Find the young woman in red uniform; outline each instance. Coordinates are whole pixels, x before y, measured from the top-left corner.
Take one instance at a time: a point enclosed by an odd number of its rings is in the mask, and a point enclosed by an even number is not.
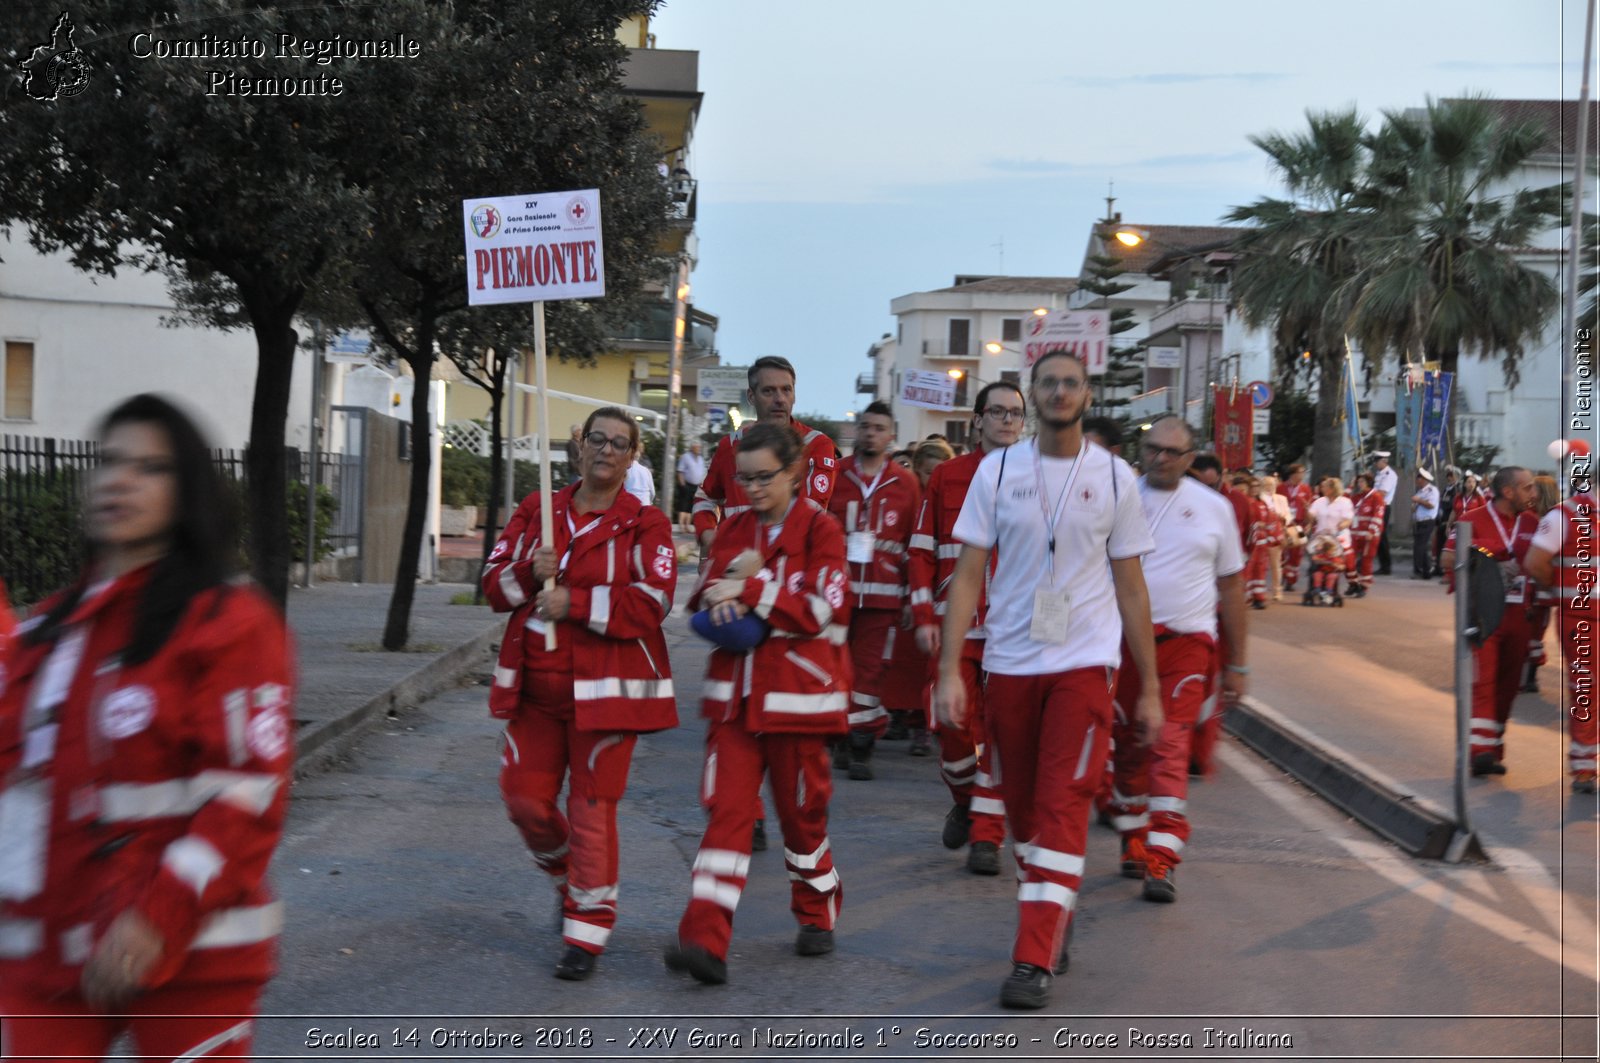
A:
[[[691,609],[710,608],[712,622],[723,625],[753,614],[772,629],[765,639],[747,651],[718,648],[709,656],[702,711],[708,723],[702,797],[710,818],[693,866],[690,898],[675,941],[665,952],[666,965],[708,984],[725,983],[733,916],[747,879],[756,794],[765,774],[781,827],[791,886],[791,909],[800,927],[794,950],[804,957],[830,953],[842,894],[826,831],[832,784],[827,739],[845,734],[851,685],[850,658],[845,646],[849,617],[845,539],[838,522],[812,500],[796,497],[800,441],[788,427],[761,423],[744,432],[735,455],[738,482],[749,496],[751,508],[724,521],[716,531],[706,572],[691,602]],[[754,550],[761,566],[752,578],[726,578],[730,564]]]
[[[553,542],[541,542],[540,495],[529,494],[509,521],[482,575],[483,588],[494,610],[511,613],[490,697],[491,714],[507,720],[500,783],[508,813],[540,868],[553,878],[561,898],[565,949],[553,972],[559,979],[588,979],[616,921],[619,859],[616,817],[638,735],[677,726],[675,699],[662,623],[671,608],[677,573],[669,519],[622,489],[640,435],[635,421],[619,408],[605,407],[590,414],[580,436],[580,479],[552,497]],[[556,804],[564,779],[569,785],[566,816]],[[554,648],[547,647],[546,630],[556,630]]]
[[[100,464],[91,481],[86,521],[92,559],[77,583],[47,601],[18,628],[0,680],[0,1003],[6,1059],[101,1059],[124,1031],[147,1061],[249,1056],[257,1000],[273,969],[281,913],[264,880],[282,830],[292,763],[292,650],[279,610],[253,587],[228,580],[236,546],[217,503],[221,491],[206,445],[188,417],[161,398],[142,394],[114,409],[101,428]]]

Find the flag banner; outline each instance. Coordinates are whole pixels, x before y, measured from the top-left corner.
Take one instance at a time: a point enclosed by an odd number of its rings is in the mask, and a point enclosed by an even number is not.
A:
[[[1396,437],[1393,460],[1395,469],[1403,469],[1418,466],[1420,453],[1419,443],[1424,393],[1422,381],[1405,372],[1396,383]]]
[[[1345,422],[1347,432],[1358,455],[1362,452],[1363,448],[1359,411],[1356,392],[1357,388],[1352,354],[1347,351],[1346,359],[1343,369],[1343,398],[1341,419]]]
[[[1426,373],[1425,379],[1422,416],[1419,445],[1419,464],[1432,466],[1443,461],[1450,398],[1454,374],[1446,372]]]
[[[1214,450],[1225,468],[1231,470],[1247,468],[1251,465],[1254,446],[1253,434],[1254,406],[1249,389],[1217,388],[1215,392],[1214,431]]]

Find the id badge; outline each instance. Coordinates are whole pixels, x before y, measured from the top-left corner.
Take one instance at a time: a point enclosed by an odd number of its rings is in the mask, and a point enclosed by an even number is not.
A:
[[[1050,588],[1040,588],[1035,591],[1030,636],[1033,641],[1050,644],[1066,643],[1071,612],[1070,598],[1064,593]]]
[[[50,807],[48,782],[44,779],[33,779],[15,784],[0,794],[0,898],[18,901],[28,900],[38,895],[43,887]]]
[[[1505,601],[1510,604],[1526,604],[1527,578],[1524,574],[1511,578],[1507,586]]]
[[[872,562],[874,557],[875,544],[875,534],[871,531],[854,531],[847,534],[847,560],[851,563],[862,564]]]

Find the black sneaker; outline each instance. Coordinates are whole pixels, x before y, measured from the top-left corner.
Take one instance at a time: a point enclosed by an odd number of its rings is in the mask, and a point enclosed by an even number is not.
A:
[[[911,731],[911,740],[908,755],[914,757],[926,757],[932,755],[933,749],[929,731],[922,727],[914,727]]]
[[[1152,853],[1148,853],[1142,893],[1145,900],[1157,903],[1172,903],[1176,901],[1175,867]]]
[[[555,966],[554,974],[557,978],[570,981],[580,981],[588,979],[593,972],[596,964],[597,956],[576,946],[569,946]]]
[[[966,868],[970,873],[986,876],[997,876],[1000,872],[1000,859],[998,846],[993,842],[974,842],[969,850],[966,862]]]
[[[1149,856],[1141,838],[1137,837],[1126,837],[1122,842],[1120,873],[1122,877],[1130,879],[1145,879],[1149,861]]]
[[[1474,778],[1489,775],[1506,775],[1506,766],[1496,759],[1492,753],[1479,753],[1472,757],[1470,773]]]
[[[1002,985],[999,1003],[1004,1007],[1016,1009],[1039,1009],[1047,1006],[1053,976],[1049,970],[1030,964],[1018,963]]]
[[[1596,784],[1597,776],[1596,771],[1574,771],[1571,783],[1571,791],[1575,794],[1595,794],[1597,788]]]
[[[847,739],[837,739],[832,746],[832,767],[837,770],[846,770],[850,763],[850,753]]]
[[[870,735],[851,735],[848,745],[848,764],[847,773],[849,779],[859,781],[870,781],[875,777],[870,761],[873,753],[874,741]]]
[[[763,819],[757,819],[754,823],[751,848],[752,852],[765,852],[768,847],[768,841]]]
[[[903,711],[892,711],[891,720],[883,737],[885,741],[904,741],[910,738],[910,729],[907,719],[907,714]]]
[[[709,985],[725,984],[727,980],[727,966],[725,961],[716,957],[702,947],[673,943],[668,946],[663,955],[664,964],[669,970],[689,973],[699,982]]]
[[[834,951],[835,944],[833,931],[823,929],[813,924],[801,924],[796,938],[794,948],[797,955],[804,956],[819,956],[828,954]]]
[[[953,850],[963,847],[967,842],[970,829],[968,806],[962,802],[956,802],[945,816],[941,839],[945,848]]]

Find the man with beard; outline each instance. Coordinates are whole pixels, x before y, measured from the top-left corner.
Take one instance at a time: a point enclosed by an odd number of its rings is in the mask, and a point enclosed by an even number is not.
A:
[[[1048,1003],[1053,972],[1065,969],[1064,945],[1082,876],[1090,805],[1102,774],[1112,719],[1112,691],[1124,636],[1142,687],[1132,718],[1155,734],[1163,722],[1149,605],[1139,558],[1153,548],[1131,467],[1083,438],[1082,419],[1090,397],[1087,369],[1077,356],[1059,350],[1045,354],[1032,367],[1031,396],[1039,421],[1036,438],[988,455],[979,466],[953,532],[963,545],[950,586],[934,705],[942,726],[965,727],[969,709],[960,664],[966,634],[978,603],[991,550],[998,550],[986,621],[986,719],[1019,864],[1019,924],[1012,952],[1013,970],[1001,987],[1000,1003],[1010,1008],[1042,1008]]]
[[[907,585],[907,547],[914,527],[921,490],[913,473],[887,458],[896,432],[892,412],[887,403],[878,400],[868,405],[857,420],[855,453],[840,465],[838,483],[827,508],[846,530],[851,612],[849,644],[854,674],[845,757],[836,753],[835,765],[847,767],[849,779],[863,781],[874,778],[870,762],[875,744],[887,729],[888,715],[882,704],[883,681],[893,650],[892,639],[909,634],[909,593]]]

